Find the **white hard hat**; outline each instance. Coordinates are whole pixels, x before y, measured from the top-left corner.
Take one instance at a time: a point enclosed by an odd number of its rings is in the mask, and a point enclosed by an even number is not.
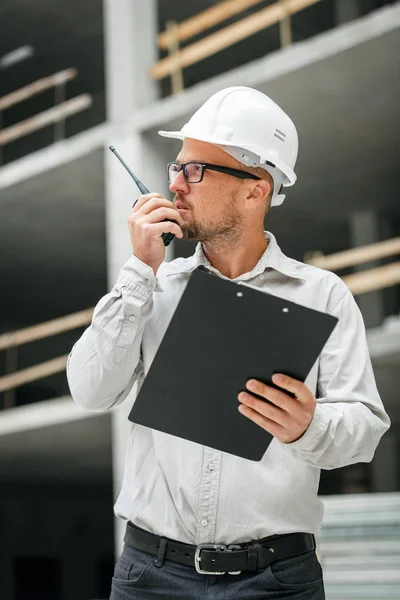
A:
[[[274,181],[274,190],[271,206],[279,206],[286,196],[280,193],[282,187],[293,186],[297,178],[293,170],[296,162],[298,150],[298,137],[295,125],[285,112],[265,94],[254,89],[242,86],[237,86],[224,89],[211,96],[195,113],[180,131],[158,131],[161,136],[179,139],[189,138],[214,144],[218,146],[245,165],[252,167],[262,167],[270,173]]]

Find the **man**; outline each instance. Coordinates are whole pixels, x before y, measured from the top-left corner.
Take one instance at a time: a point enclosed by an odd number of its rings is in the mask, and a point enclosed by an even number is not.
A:
[[[324,600],[321,568],[315,554],[314,535],[321,529],[322,505],[317,497],[320,469],[331,469],[372,459],[377,443],[390,424],[374,382],[362,318],[353,297],[341,279],[330,273],[285,257],[272,234],[263,231],[265,213],[283,202],[282,186],[294,185],[298,141],[295,126],[286,114],[264,94],[242,86],[225,89],[211,97],[179,132],[159,132],[166,136],[183,140],[181,152],[168,169],[173,204],[155,192],[140,197],[128,219],[133,254],[122,268],[116,285],[96,306],[92,323],[72,350],[68,364],[69,383],[75,402],[91,410],[106,410],[126,399],[134,383],[142,383],[192,271],[202,266],[223,278],[246,284],[338,317],[338,322],[305,384],[278,373],[273,379],[287,394],[255,381],[247,381],[247,393],[238,393],[240,413],[275,436],[261,462],[250,461],[131,423],[124,481],[114,512],[127,521],[124,550],[116,565],[111,592],[111,600],[147,599],[274,600]],[[167,232],[199,242],[193,257],[164,263],[165,249],[161,235]],[[203,544],[223,546],[204,549]],[[258,400],[251,392],[270,401]]]

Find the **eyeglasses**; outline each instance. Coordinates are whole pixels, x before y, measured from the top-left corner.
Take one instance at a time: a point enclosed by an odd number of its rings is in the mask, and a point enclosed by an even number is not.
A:
[[[168,173],[168,177],[169,183],[172,183],[178,175],[181,170],[182,170],[185,181],[189,183],[200,183],[203,179],[205,169],[206,170],[212,170],[233,176],[242,179],[251,179],[260,180],[260,177],[247,172],[232,168],[205,163],[191,161],[183,164],[172,162],[167,165]]]

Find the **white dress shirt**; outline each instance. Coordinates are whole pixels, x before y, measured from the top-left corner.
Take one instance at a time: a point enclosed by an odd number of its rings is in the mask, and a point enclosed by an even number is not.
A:
[[[321,469],[332,469],[359,462],[370,462],[381,436],[391,425],[377,390],[369,356],[363,319],[354,299],[344,282],[335,274],[288,258],[281,251],[273,235],[266,232],[269,242],[268,248],[253,270],[234,279],[238,284],[255,286],[264,291],[297,303],[338,317],[339,321],[305,382],[318,400],[313,420],[304,435],[294,443],[284,444],[274,438],[261,461],[255,462],[244,459],[132,423],[127,447],[123,485],[115,506],[116,515],[150,531],[190,544],[209,543],[239,543],[271,535],[292,532],[318,533],[322,522],[323,506],[317,495]],[[133,403],[132,387],[136,381],[139,388],[152,362],[192,271],[202,265],[222,277],[209,263],[199,243],[192,257],[176,259],[161,265],[156,278],[151,268],[132,256],[121,269],[117,283],[97,304],[91,324],[74,346],[68,359],[67,374],[72,396],[79,405],[93,411],[104,411],[128,398]]]

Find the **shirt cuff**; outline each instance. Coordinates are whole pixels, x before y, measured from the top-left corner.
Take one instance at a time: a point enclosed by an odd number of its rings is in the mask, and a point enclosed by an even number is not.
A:
[[[117,283],[125,285],[131,288],[141,288],[142,295],[144,292],[163,291],[152,268],[133,255],[132,255],[121,269],[117,281]]]
[[[295,450],[312,451],[316,443],[328,428],[329,426],[329,411],[324,411],[323,404],[317,403],[312,420],[308,428],[302,436],[296,441],[289,443],[282,443],[284,447],[290,450]]]

